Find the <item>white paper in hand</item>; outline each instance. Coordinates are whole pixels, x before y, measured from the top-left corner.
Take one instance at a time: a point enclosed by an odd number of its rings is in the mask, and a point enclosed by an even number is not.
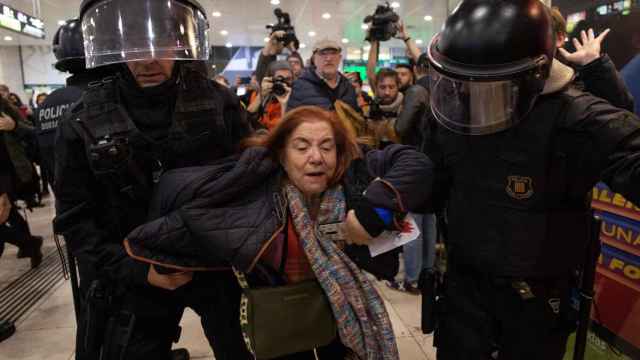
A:
[[[377,237],[373,239],[368,246],[372,257],[374,257],[406,244],[417,239],[420,235],[420,231],[412,215],[408,214],[405,218],[405,224],[403,232],[393,231],[385,231]]]

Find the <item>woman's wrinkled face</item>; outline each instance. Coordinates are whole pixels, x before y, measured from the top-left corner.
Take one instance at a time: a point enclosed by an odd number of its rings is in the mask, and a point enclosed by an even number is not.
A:
[[[330,124],[324,121],[312,120],[303,123],[294,130],[287,140],[283,157],[281,161],[290,181],[307,197],[318,195],[326,190],[336,169],[337,155],[334,133]]]

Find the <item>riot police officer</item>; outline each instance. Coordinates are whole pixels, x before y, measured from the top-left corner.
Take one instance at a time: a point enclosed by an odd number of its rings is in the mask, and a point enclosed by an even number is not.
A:
[[[102,67],[95,69],[86,69],[81,25],[78,19],[70,19],[59,27],[53,39],[53,52],[57,61],[54,66],[59,71],[71,74],[66,80],[66,86],[52,92],[38,108],[35,119],[38,142],[42,161],[42,165],[47,173],[53,176],[55,167],[55,137],[59,121],[61,120],[66,112],[75,102],[79,100],[83,92],[91,81],[100,80],[106,77],[114,71],[113,67]]]
[[[115,0],[83,0],[80,10],[87,68],[95,68],[118,63],[122,70],[118,74],[89,85],[81,100],[70,110],[60,126],[56,146],[56,229],[63,234],[79,264],[81,281],[89,280],[84,332],[78,336],[77,350],[89,358],[101,351],[101,359],[168,359],[172,342],[179,338],[179,322],[186,305],[192,308],[199,314],[217,359],[239,359],[248,357],[238,324],[239,303],[225,303],[240,291],[232,272],[197,273],[173,272],[128,257],[122,240],[133,228],[147,221],[150,194],[162,173],[175,168],[208,164],[233,153],[237,143],[250,132],[237,98],[227,90],[208,79],[204,60],[209,59],[208,24],[204,10],[195,0],[141,1]]]
[[[436,144],[429,154],[439,167],[439,184],[447,220],[447,272],[439,309],[441,316],[435,338],[439,359],[487,359],[495,356],[499,359],[562,359],[572,323],[567,317],[573,276],[580,265],[589,235],[590,211],[588,194],[597,181],[601,180],[636,204],[640,204],[640,124],[636,116],[588,93],[572,88],[573,70],[553,60],[555,49],[548,14],[542,2],[535,0],[463,0],[430,45],[428,54],[431,67],[431,108],[439,125],[430,140]]]

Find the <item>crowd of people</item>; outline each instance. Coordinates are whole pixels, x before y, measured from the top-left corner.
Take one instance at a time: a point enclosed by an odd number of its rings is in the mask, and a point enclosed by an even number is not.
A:
[[[640,120],[633,114],[634,100],[612,60],[601,51],[608,33],[586,29],[566,48],[566,24],[561,14],[536,0],[462,1],[423,54],[400,20],[396,37],[406,45],[408,63],[376,70],[380,42],[372,40],[366,73],[342,73],[343,49],[339,42],[323,38],[313,45],[311,58],[306,62],[292,43],[283,43],[284,32],[275,31],[261,51],[257,67],[248,84],[238,77],[233,85],[223,76],[209,74],[206,13],[195,0],[145,3],[117,0],[86,0],[81,4],[80,17],[61,26],[53,41],[57,69],[71,74],[64,89],[38,96],[33,111],[5,86],[0,85],[0,251],[5,242],[17,245],[35,268],[42,259],[42,237],[32,235],[17,207],[35,207],[53,183],[56,212],[54,227],[78,262],[76,359],[189,359],[187,349],[171,350],[181,333],[179,324],[186,306],[197,312],[216,359],[399,359],[399,353],[389,316],[373,282],[376,278],[392,289],[425,297],[436,297],[438,359],[562,359],[573,324],[567,314],[574,272],[583,266],[575,255],[589,238],[588,192],[600,179],[632,201],[640,204]],[[406,232],[411,220],[417,224],[417,239],[373,258],[367,246],[381,235]],[[118,45],[109,38],[121,28],[153,27],[150,38],[127,38],[121,31]],[[446,258],[447,270],[435,287],[426,284],[438,270],[435,257]],[[15,331],[11,324],[0,321],[0,340]],[[243,84],[247,91],[238,98],[235,89]],[[373,93],[362,90],[365,77]],[[119,17],[114,14],[140,14],[136,17]],[[172,4],[191,11],[176,12]],[[496,30],[513,32],[497,37]]]

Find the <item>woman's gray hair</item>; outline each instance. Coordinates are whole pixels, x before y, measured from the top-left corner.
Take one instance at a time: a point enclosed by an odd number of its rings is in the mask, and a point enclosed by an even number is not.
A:
[[[287,70],[291,72],[293,72],[291,67],[287,61],[275,61],[270,64],[267,71],[267,76],[269,77],[273,77],[277,71],[282,70]]]

